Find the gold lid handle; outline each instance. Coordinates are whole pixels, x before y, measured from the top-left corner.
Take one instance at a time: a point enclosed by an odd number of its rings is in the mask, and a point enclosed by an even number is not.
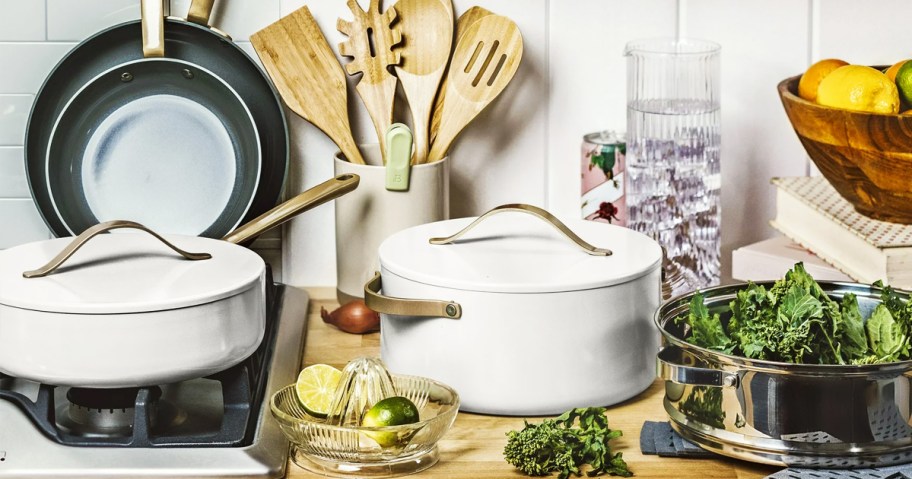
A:
[[[401,316],[434,318],[439,317],[453,319],[460,319],[462,312],[461,304],[451,301],[405,299],[385,296],[380,293],[382,286],[381,274],[377,272],[371,280],[364,286],[365,302],[368,308],[378,313]]]
[[[136,222],[121,220],[113,220],[97,224],[87,229],[75,238],[57,255],[45,265],[35,270],[23,272],[23,277],[28,278],[44,277],[56,270],[89,240],[98,235],[115,229],[128,228],[137,229],[148,233],[188,260],[203,260],[212,258],[209,253],[194,253],[183,250],[171,243],[155,232]]]
[[[604,248],[595,247],[578,236],[556,217],[544,209],[528,204],[506,204],[494,208],[485,213],[470,224],[458,232],[448,237],[442,238],[430,238],[429,243],[436,245],[443,245],[452,243],[464,235],[487,218],[496,214],[507,212],[520,212],[529,214],[543,220],[551,225],[559,231],[564,236],[578,246],[585,252],[590,255],[597,256],[609,256],[613,254],[611,250]]]

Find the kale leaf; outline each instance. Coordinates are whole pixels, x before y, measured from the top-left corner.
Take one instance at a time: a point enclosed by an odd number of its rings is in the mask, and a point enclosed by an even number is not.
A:
[[[621,431],[610,429],[605,415],[606,409],[597,407],[571,409],[555,419],[546,419],[540,424],[530,424],[527,420],[523,429],[519,431],[511,431],[507,433],[508,441],[504,451],[505,460],[529,476],[545,476],[558,471],[558,479],[567,479],[571,475],[582,476],[581,466],[588,464],[590,468],[585,474],[590,477],[605,474],[629,477],[633,475],[620,453],[611,454],[609,441],[622,435]]]
[[[694,293],[688,315],[676,318],[676,323],[685,322],[689,326],[685,340],[698,346],[755,359],[795,363],[826,364],[872,364],[910,359],[912,328],[912,302],[904,302],[892,288],[875,283],[881,290],[881,303],[866,322],[862,316],[856,296],[850,293],[844,295],[839,302],[829,297],[805,269],[802,263],[797,263],[786,275],[767,290],[764,286],[748,283],[729,304],[731,316],[724,325],[719,313],[710,316],[701,292]]]

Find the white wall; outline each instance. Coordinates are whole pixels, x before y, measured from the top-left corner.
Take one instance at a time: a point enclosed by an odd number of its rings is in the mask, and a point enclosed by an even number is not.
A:
[[[722,74],[723,272],[727,276],[732,248],[773,235],[766,222],[774,214],[773,193],[767,181],[772,176],[801,175],[808,171],[807,159],[782,110],[775,88],[780,79],[802,72],[812,60],[833,56],[855,63],[886,64],[912,56],[912,31],[904,20],[912,11],[912,3],[900,0],[855,1],[851,0],[544,0],[455,0],[457,14],[476,4],[516,20],[525,38],[525,55],[518,74],[504,95],[467,128],[453,149],[452,215],[474,215],[500,203],[521,201],[544,205],[559,214],[576,214],[578,202],[578,153],[582,134],[603,129],[625,129],[625,61],[621,54],[626,41],[643,37],[680,34],[713,40],[722,44]],[[22,145],[28,111],[40,83],[60,57],[88,35],[111,24],[139,17],[139,0],[0,0],[0,218],[7,227],[0,229],[0,248],[49,236],[30,199],[24,175]],[[335,274],[332,206],[324,206],[294,221],[284,230],[284,281],[301,285],[334,285]],[[343,0],[220,0],[212,22],[233,36],[252,56],[248,35],[307,2],[333,47],[345,38],[335,30],[335,17],[351,18]],[[293,156],[287,192],[297,192],[332,177],[332,143],[315,128],[290,114]],[[377,141],[363,108],[351,91],[356,140],[367,142]],[[171,0],[171,14],[184,16],[190,0]],[[260,244],[265,249],[279,248],[278,238]]]

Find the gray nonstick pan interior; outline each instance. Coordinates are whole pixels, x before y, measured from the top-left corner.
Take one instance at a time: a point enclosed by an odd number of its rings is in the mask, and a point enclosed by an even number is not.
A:
[[[69,233],[75,235],[102,221],[127,218],[166,233],[219,237],[236,228],[245,216],[256,193],[260,174],[260,147],[256,126],[250,112],[237,93],[224,81],[202,68],[187,62],[169,59],[143,59],[117,66],[98,76],[76,94],[62,112],[53,128],[47,154],[47,189],[56,214]]]

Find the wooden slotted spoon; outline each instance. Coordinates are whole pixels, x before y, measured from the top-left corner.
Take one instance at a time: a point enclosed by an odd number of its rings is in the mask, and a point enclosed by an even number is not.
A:
[[[481,18],[494,13],[481,7],[475,5],[458,17],[455,31],[457,42],[465,33],[470,25]],[[433,142],[439,130],[442,108],[448,83],[445,76],[439,88],[438,94],[435,101],[431,119],[429,136],[430,142]]]
[[[396,10],[392,7],[381,13],[379,0],[371,0],[367,10],[362,10],[356,0],[348,0],[347,4],[354,17],[351,22],[341,19],[337,20],[337,30],[348,36],[348,40],[339,44],[340,55],[353,58],[345,67],[348,74],[353,76],[362,71],[363,75],[356,86],[356,90],[367,108],[380,142],[381,152],[386,152],[385,135],[392,122],[397,78],[388,71],[389,66],[398,65],[400,61],[400,54],[398,50],[393,50],[402,40],[400,32],[390,26],[397,18]]]
[[[502,92],[514,75],[520,64],[523,48],[522,37],[514,21],[499,15],[487,15],[472,23],[458,40],[447,75],[447,86],[440,116],[440,128],[432,144],[428,158],[429,163],[438,161],[444,157],[458,134],[488,105]]]
[[[425,163],[429,148],[430,115],[440,83],[447,66],[452,46],[453,24],[453,8],[451,0],[399,0],[395,5],[399,18],[398,27],[404,40],[401,50],[401,65],[396,67],[397,76],[402,83],[403,89],[411,111],[412,118],[415,150],[413,164]]]
[[[291,110],[320,129],[334,141],[349,162],[361,164],[365,163],[353,137],[347,107],[347,87],[345,75],[340,64],[308,8],[304,6],[254,34],[250,39],[254,48],[284,101]]]

